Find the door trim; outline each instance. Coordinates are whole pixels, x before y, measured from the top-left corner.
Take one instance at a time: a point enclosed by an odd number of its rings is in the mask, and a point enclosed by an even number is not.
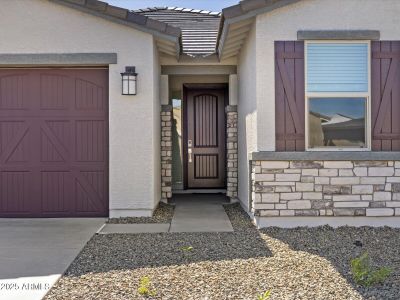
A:
[[[188,129],[187,104],[187,100],[188,91],[192,89],[204,89],[211,90],[209,89],[224,90],[224,109],[229,105],[229,96],[228,83],[184,83],[183,86],[183,99],[182,103],[183,115],[183,125],[182,132],[183,140],[182,144],[183,162],[183,186],[184,190],[188,190],[188,158],[187,151]],[[210,190],[210,188],[195,188],[199,190],[204,189]],[[227,136],[225,134],[225,140],[222,142],[226,144]],[[225,156],[225,166],[226,164],[226,155]],[[221,190],[221,187],[216,189]],[[226,173],[225,175],[225,182],[226,180]],[[226,128],[222,129],[226,131]],[[226,154],[226,149],[224,153]],[[226,120],[225,123],[226,126]]]

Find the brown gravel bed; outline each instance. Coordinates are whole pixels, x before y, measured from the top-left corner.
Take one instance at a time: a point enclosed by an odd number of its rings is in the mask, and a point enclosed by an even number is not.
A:
[[[114,218],[110,218],[107,222],[107,223],[114,224],[123,224],[154,223],[171,223],[173,217],[174,211],[174,205],[166,204],[160,201],[159,205],[154,212],[153,217],[136,217]]]
[[[145,299],[137,293],[139,279],[143,276],[149,276],[157,295],[149,299],[243,299],[256,300],[258,295],[268,289],[272,290],[271,299],[347,300],[352,299],[399,299],[400,291],[400,230],[385,228],[354,228],[346,227],[335,229],[326,226],[312,229],[303,228],[287,230],[274,228],[259,230],[252,227],[245,213],[236,205],[225,206],[235,228],[234,233],[178,233],[123,235],[95,235],[70,267],[66,274],[50,292],[46,299],[119,299]],[[354,283],[349,272],[349,261],[367,250],[375,264],[390,266],[394,271],[384,285],[368,288],[361,288]],[[183,251],[182,247],[193,246],[193,251]],[[361,241],[362,247],[354,245],[355,241]]]

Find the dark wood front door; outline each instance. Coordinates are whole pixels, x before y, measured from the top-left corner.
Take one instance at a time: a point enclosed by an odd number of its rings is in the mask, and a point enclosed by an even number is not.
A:
[[[186,93],[186,116],[187,124],[184,149],[186,153],[185,157],[187,169],[187,188],[191,189],[200,188],[225,188],[225,165],[226,161],[225,154],[225,97],[225,90],[221,89],[188,89]]]

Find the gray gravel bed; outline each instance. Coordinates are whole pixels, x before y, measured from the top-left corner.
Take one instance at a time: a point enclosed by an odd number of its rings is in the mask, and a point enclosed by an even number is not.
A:
[[[272,291],[271,299],[308,299],[312,300],[371,299],[399,299],[400,291],[400,230],[385,228],[354,228],[346,227],[335,229],[324,227],[310,229],[302,228],[288,230],[275,228],[257,230],[249,225],[247,216],[241,212],[238,206],[225,207],[234,225],[236,231],[232,233],[178,233],[119,235],[98,235],[94,236],[68,270],[66,274],[49,293],[46,299],[128,299],[145,299],[137,293],[138,283],[141,277],[148,276],[157,295],[149,299],[257,299],[258,295],[269,289]],[[367,250],[374,263],[391,267],[394,271],[385,284],[369,288],[361,288],[354,283],[349,272],[349,261]],[[184,251],[182,247],[193,246],[193,251]],[[362,247],[354,245],[354,241],[361,241]]]
[[[136,217],[114,218],[110,218],[107,222],[107,223],[114,224],[123,224],[154,223],[171,223],[173,217],[175,205],[166,204],[162,202],[160,202],[158,207],[156,208],[154,212],[153,217]]]
[[[239,203],[234,203],[232,204],[227,204],[223,205],[224,209],[228,216],[235,231],[247,230],[250,229],[254,230],[256,228],[255,227],[251,220],[249,216],[241,207]]]

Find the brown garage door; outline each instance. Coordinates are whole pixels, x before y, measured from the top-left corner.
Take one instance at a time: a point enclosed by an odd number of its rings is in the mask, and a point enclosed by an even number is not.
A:
[[[0,74],[0,217],[65,217],[108,216],[108,70],[104,69],[1,69]]]

